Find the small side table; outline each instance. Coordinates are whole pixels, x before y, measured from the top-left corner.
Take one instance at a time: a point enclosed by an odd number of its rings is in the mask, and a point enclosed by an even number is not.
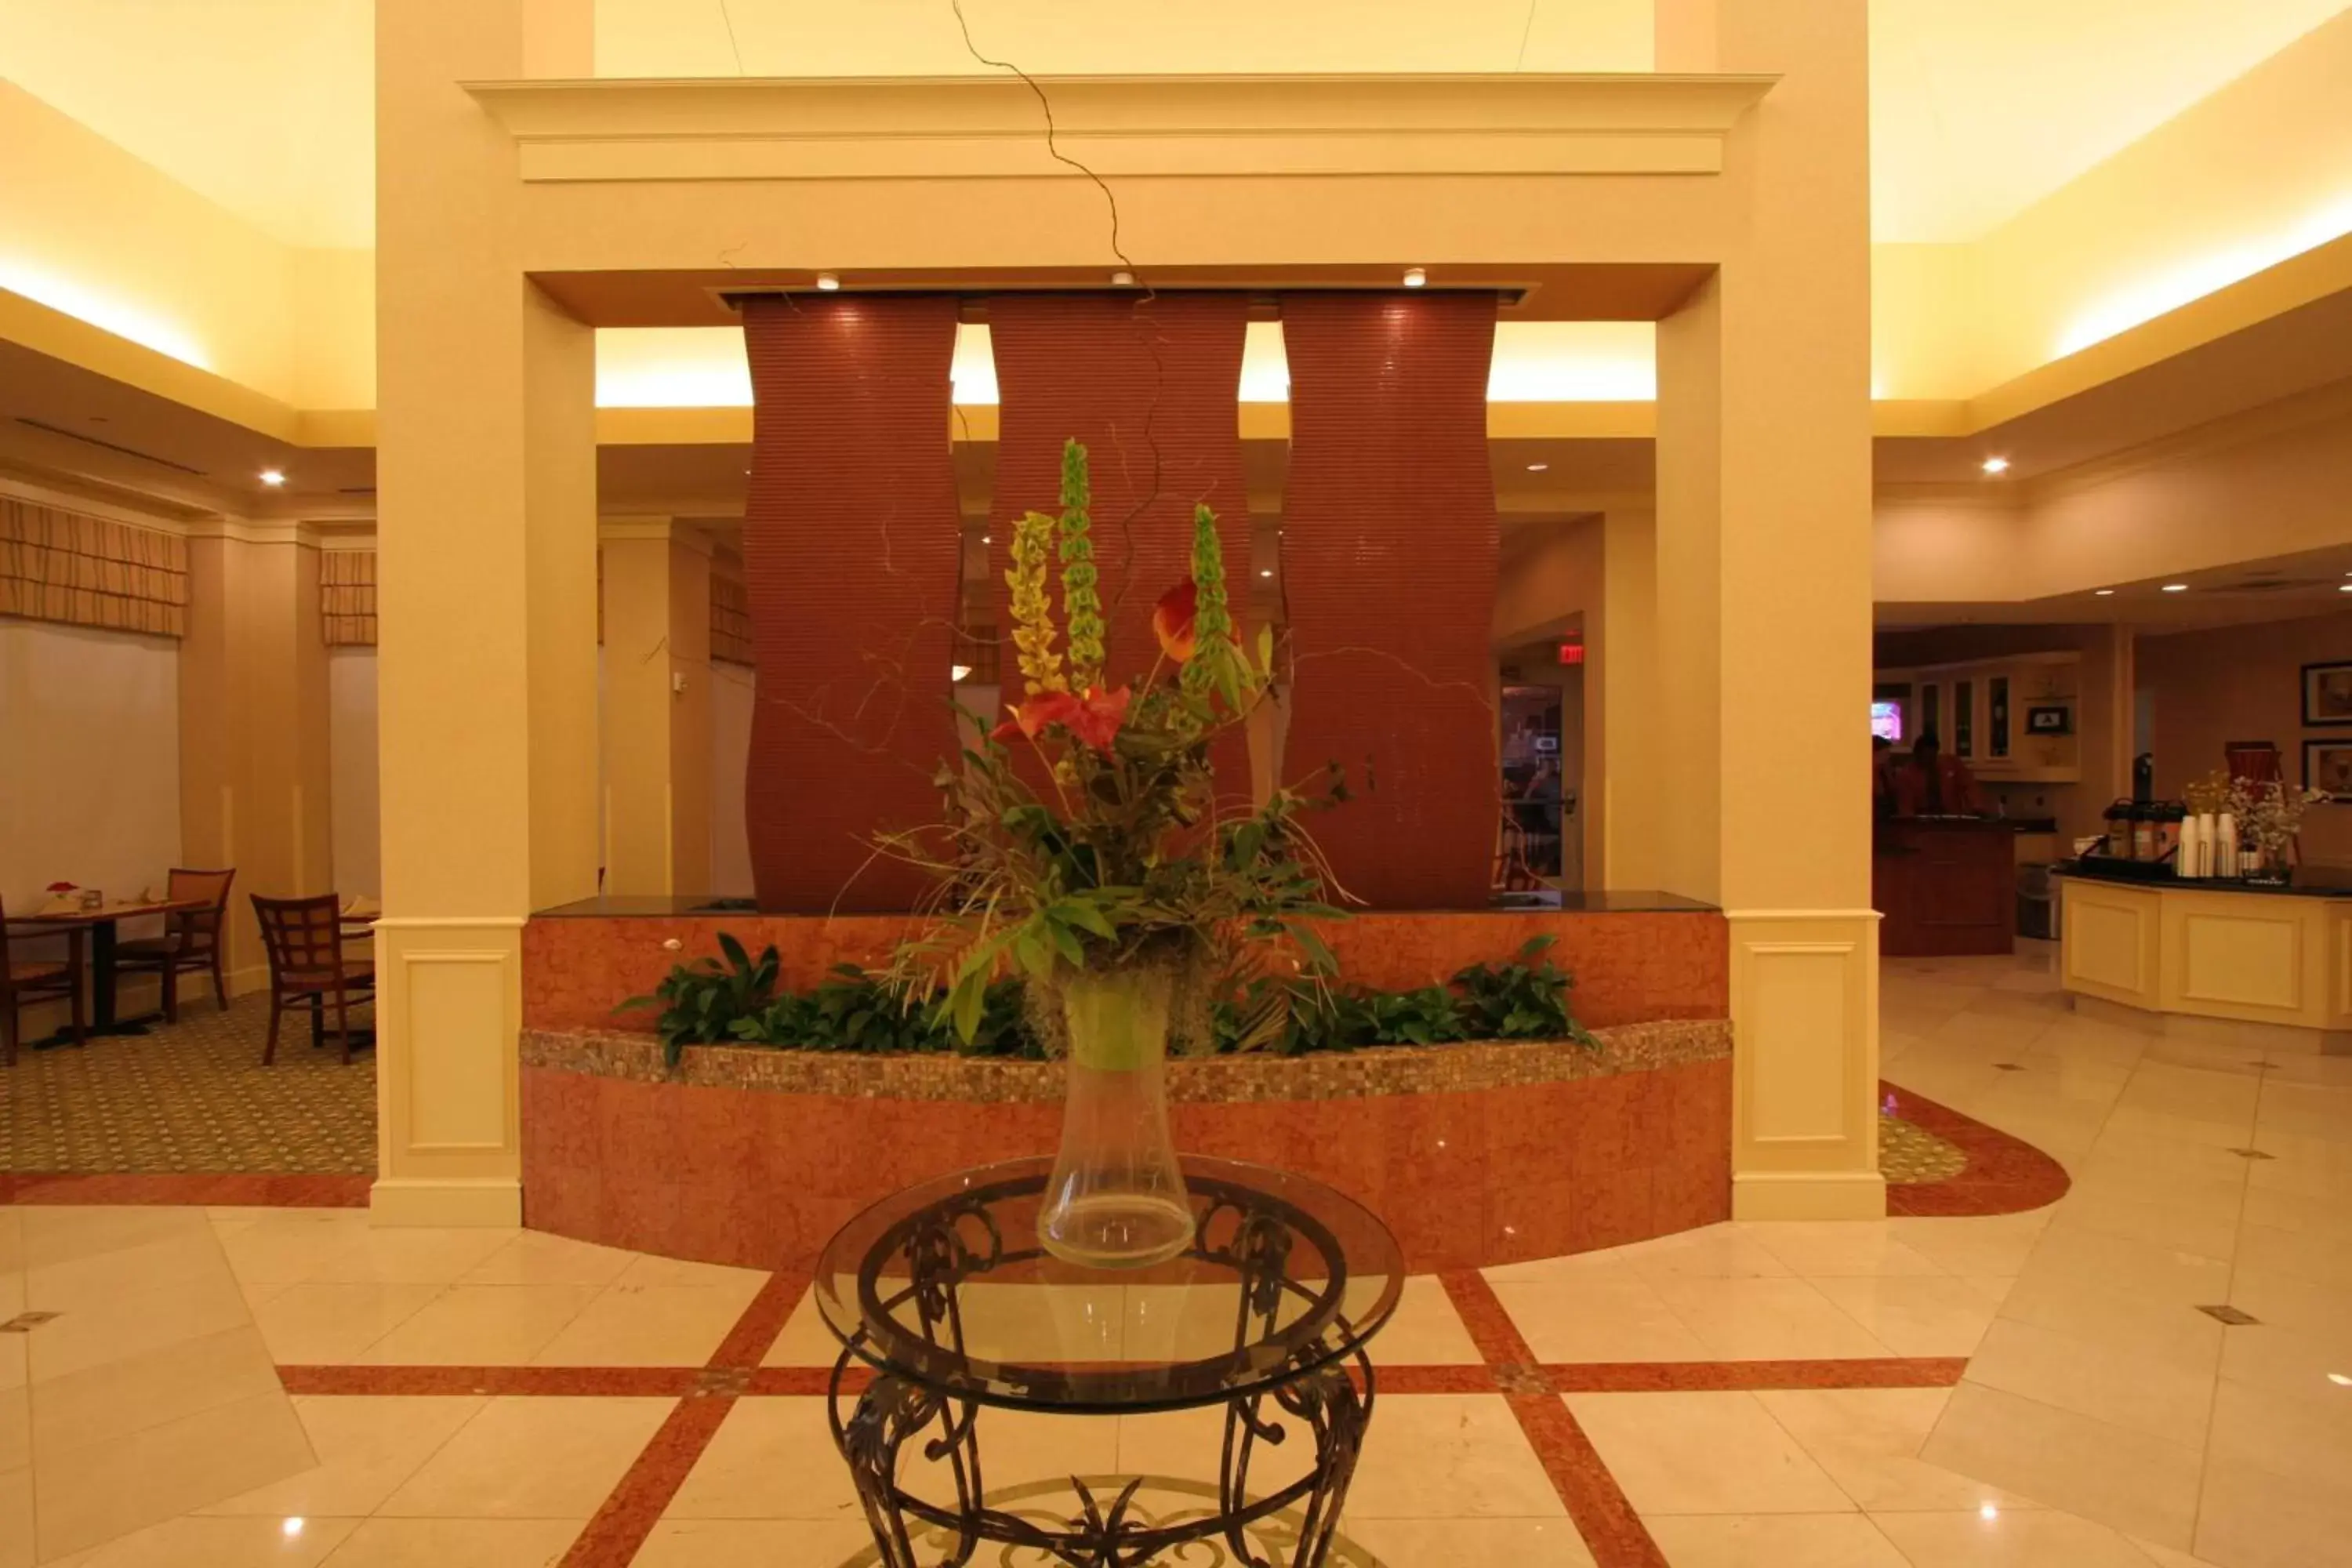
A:
[[[928,1533],[943,1542],[939,1563],[967,1563],[983,1542],[1029,1550],[1075,1568],[1138,1568],[1193,1542],[1223,1542],[1241,1563],[1260,1561],[1245,1532],[1286,1510],[1300,1510],[1291,1568],[1324,1568],[1372,1408],[1375,1377],[1364,1345],[1396,1310],[1404,1273],[1396,1239],[1366,1208],[1319,1183],[1265,1166],[1186,1155],[1181,1163],[1198,1222],[1192,1247],[1166,1264],[1134,1272],[1079,1268],[1044,1253],[1034,1226],[1052,1162],[1039,1158],[963,1172],[903,1191],[855,1216],[824,1247],[814,1285],[822,1315],[844,1345],[831,1381],[832,1425],[886,1568],[926,1568],[914,1549]],[[1222,1405],[1222,1449],[1202,1460],[1216,1467],[1215,1504],[1151,1519],[1138,1505],[1135,1478],[1073,1477],[1066,1508],[993,1507],[982,1487],[982,1441],[989,1407],[1098,1417]],[[1307,1474],[1260,1493],[1251,1487],[1252,1462],[1269,1447],[1312,1450]],[[900,1450],[919,1438],[923,1455],[952,1479],[953,1497],[914,1495],[900,1477]],[[873,1374],[850,1405],[861,1362]]]

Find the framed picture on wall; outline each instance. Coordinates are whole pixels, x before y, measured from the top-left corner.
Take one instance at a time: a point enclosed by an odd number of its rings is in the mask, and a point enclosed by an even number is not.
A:
[[[2352,738],[2342,739],[2305,740],[2303,743],[2304,763],[2303,786],[2325,792],[2332,804],[2352,804]]]
[[[2308,664],[2302,666],[2302,723],[2306,726],[2352,726],[2352,660]]]

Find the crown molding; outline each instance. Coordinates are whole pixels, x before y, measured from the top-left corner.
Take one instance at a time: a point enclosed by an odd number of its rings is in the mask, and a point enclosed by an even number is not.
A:
[[[292,544],[315,549],[323,547],[321,534],[309,521],[295,519],[258,520],[217,516],[195,520],[187,524],[184,534],[191,540],[222,539],[242,543],[259,545]]]
[[[1081,76],[1003,77],[526,80],[460,84],[516,141],[524,182],[1068,176],[1043,136],[1037,92],[1051,100],[1058,151],[1106,177],[1719,174],[1730,129],[1771,89],[1778,77],[1519,74]]]

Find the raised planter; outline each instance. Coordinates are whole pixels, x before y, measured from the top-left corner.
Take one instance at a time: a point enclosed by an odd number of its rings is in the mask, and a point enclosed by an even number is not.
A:
[[[1363,1201],[1395,1228],[1414,1271],[1486,1266],[1613,1246],[1722,1220],[1729,1211],[1730,1026],[1718,1016],[1604,1026],[1599,1051],[1565,1042],[1471,1044],[1289,1058],[1248,1056],[1171,1062],[1174,1136],[1181,1150],[1274,1163],[1317,1177]],[[525,1223],[581,1239],[690,1258],[767,1268],[807,1268],[832,1231],[859,1207],[920,1179],[980,1163],[1053,1152],[1059,1130],[1059,1064],[940,1056],[867,1057],[741,1047],[692,1047],[674,1075],[649,1035],[577,1028],[530,1028],[522,1037],[521,1110]]]

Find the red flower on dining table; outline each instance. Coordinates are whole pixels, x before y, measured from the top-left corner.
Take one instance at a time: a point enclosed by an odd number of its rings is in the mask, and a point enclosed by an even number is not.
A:
[[[45,891],[54,894],[61,894],[78,890],[78,885],[63,880],[48,884]]]
[[[1197,590],[1195,584],[1188,577],[1163,595],[1155,607],[1152,626],[1165,655],[1179,665],[1192,659],[1196,645]]]
[[[1082,697],[1067,692],[1048,692],[1009,709],[1011,716],[993,731],[994,739],[1010,740],[1018,737],[1034,741],[1048,725],[1059,725],[1098,752],[1108,754],[1127,714],[1132,688],[1124,686],[1108,694],[1098,688],[1091,689]]]

